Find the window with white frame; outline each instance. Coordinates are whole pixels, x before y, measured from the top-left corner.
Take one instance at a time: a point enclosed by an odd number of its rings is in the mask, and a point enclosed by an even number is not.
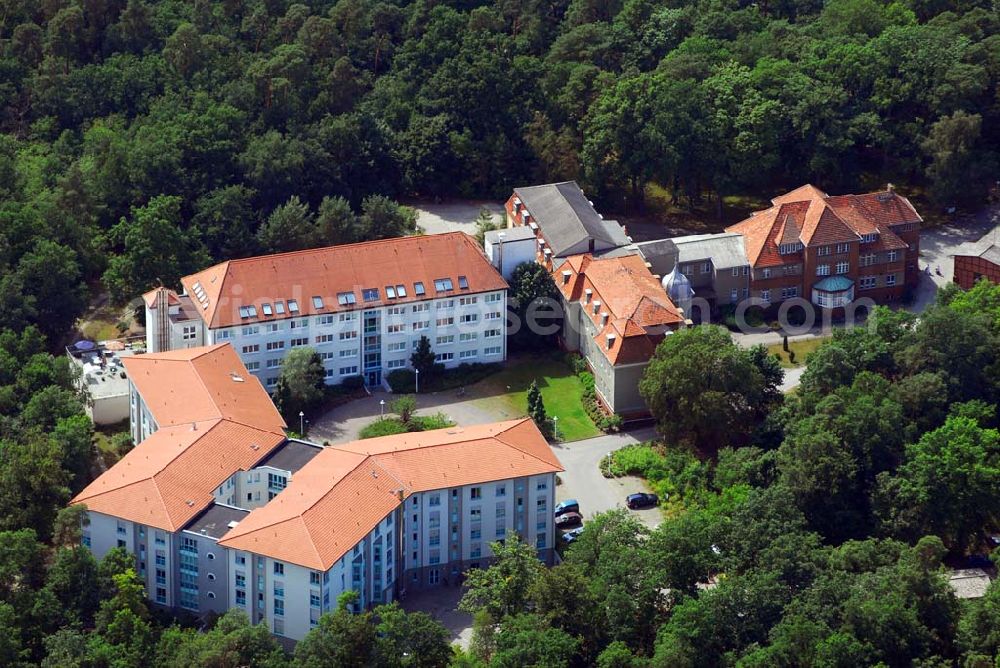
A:
[[[258,371],[260,368],[260,361],[249,361],[244,364],[248,371]]]
[[[771,277],[771,269],[769,268],[763,268],[761,278],[763,279],[767,279]]]
[[[358,314],[357,312],[348,312],[346,313],[342,313],[338,315],[338,322],[348,322],[357,320]]]
[[[325,325],[332,325],[334,321],[334,317],[331,313],[330,315],[322,315],[317,318],[317,323],[322,326]]]
[[[501,313],[497,311],[495,312],[489,312],[484,315],[484,320],[488,321],[499,320],[501,317]]]
[[[460,359],[467,359],[476,357],[478,354],[478,350],[466,350],[460,352]]]
[[[386,308],[386,316],[401,316],[405,314],[406,306],[394,306]]]
[[[229,340],[233,338],[233,330],[229,329],[223,329],[216,332],[216,341],[220,341]]]
[[[415,313],[424,312],[428,311],[430,307],[430,303],[422,303],[420,304],[416,304],[412,306],[412,312]]]
[[[246,337],[258,335],[260,332],[260,326],[247,326],[243,327],[241,332],[243,337]]]
[[[388,324],[387,327],[387,334],[400,334],[405,332],[405,324]]]
[[[730,294],[730,302],[734,302],[738,300],[738,289],[731,289]]]
[[[470,332],[468,333],[464,333],[460,334],[460,342],[466,342],[473,341],[477,340],[478,334],[475,332]]]
[[[436,362],[445,362],[450,361],[454,359],[454,353],[450,352],[443,353],[439,353],[435,355]]]
[[[358,366],[354,365],[354,366],[339,367],[339,376],[349,376],[358,374]]]
[[[338,352],[338,357],[342,359],[349,358],[357,357],[359,353],[359,349],[355,348],[348,349],[343,349]]]
[[[463,297],[459,299],[459,305],[462,306],[474,305],[478,302],[478,298],[475,296],[471,296],[469,297]]]
[[[766,289],[760,291],[760,299],[765,302],[768,303],[770,302],[770,290]]]
[[[490,346],[492,347],[486,347],[483,352],[485,356],[491,356],[500,355],[502,352],[502,346]]]
[[[388,343],[387,348],[387,352],[401,352],[406,350],[406,344],[405,340],[400,342],[392,342]]]
[[[816,271],[817,276],[828,276],[830,273],[830,265],[826,264],[822,264],[817,266]]]
[[[324,334],[318,335],[314,338],[316,344],[323,344],[333,342],[334,338],[332,334]]]
[[[702,263],[701,268],[701,273],[705,274],[710,273],[711,273],[711,263],[710,261],[706,261]]]
[[[445,317],[436,319],[436,327],[443,327],[450,326],[454,324],[454,317]]]
[[[827,256],[831,255],[832,250],[832,246],[822,246],[817,249],[817,256]]]
[[[849,272],[850,266],[849,262],[838,262],[836,265],[836,274],[845,274]]]
[[[849,250],[849,243],[837,243],[836,246],[836,253],[839,254],[847,253]]]
[[[429,329],[430,324],[429,320],[425,321],[419,321],[412,323],[412,331],[420,331]]]
[[[308,345],[309,341],[308,337],[291,338],[289,344],[291,348],[300,347]]]
[[[891,250],[886,253],[886,262],[894,262],[898,260],[899,255],[897,250]]]
[[[274,358],[266,360],[266,368],[271,369],[279,368],[282,364],[284,358]]]
[[[322,362],[323,361],[331,360],[335,357],[334,352],[330,351],[325,351],[321,352],[317,352]]]
[[[874,289],[877,284],[877,280],[875,276],[867,276],[859,278],[859,289],[864,290]]]
[[[864,267],[870,266],[876,264],[877,260],[877,255],[874,253],[867,253],[859,256],[859,266]]]
[[[354,330],[350,331],[342,332],[339,333],[339,340],[349,340],[358,338],[358,332]]]
[[[478,321],[478,314],[474,313],[469,314],[463,314],[460,319],[460,322],[464,324],[467,323],[473,323]]]
[[[440,346],[445,345],[450,345],[454,343],[454,335],[447,335],[445,336],[440,336],[436,337],[436,345]]]
[[[197,338],[197,330],[196,326],[183,326],[182,335],[182,340],[193,340]]]
[[[888,288],[896,285],[896,274],[887,274],[885,277],[885,284]]]
[[[793,298],[798,296],[798,286],[782,287],[781,290],[781,297],[783,300]]]
[[[388,360],[386,364],[386,369],[397,369],[402,368],[406,366],[406,359],[396,359],[394,360]]]
[[[503,293],[492,293],[485,296],[484,301],[486,304],[492,303],[496,303],[501,301],[503,297]]]
[[[486,330],[483,332],[484,338],[496,338],[500,337],[502,333],[500,329],[495,328]]]
[[[259,344],[251,344],[242,346],[242,354],[252,354],[259,353],[260,349]]]

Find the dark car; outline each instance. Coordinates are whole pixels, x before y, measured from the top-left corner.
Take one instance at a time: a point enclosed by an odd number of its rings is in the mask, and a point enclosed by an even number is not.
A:
[[[573,512],[579,513],[579,503],[574,499],[568,499],[556,505],[554,511],[554,516],[558,517],[564,513]]]
[[[583,525],[565,532],[561,536],[564,542],[571,543],[578,539],[584,530]]]
[[[658,503],[658,499],[657,495],[649,493],[635,493],[627,496],[627,508],[634,509],[656,506]]]
[[[573,527],[581,525],[583,519],[580,513],[570,511],[572,512],[566,512],[555,518],[555,526],[559,528]]]

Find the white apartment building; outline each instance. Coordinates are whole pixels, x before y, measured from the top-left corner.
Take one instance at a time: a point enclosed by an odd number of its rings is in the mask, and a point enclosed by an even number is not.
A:
[[[285,438],[284,424],[258,381],[247,373],[231,345],[221,345],[137,356],[127,360],[136,447],[71,501],[88,506],[89,524],[84,527],[83,541],[99,559],[116,546],[133,553],[151,601],[160,606],[197,615],[239,608],[280,637],[301,640],[346,590],[359,592],[358,610],[395,599],[402,591],[459,584],[465,570],[486,566],[492,557],[488,543],[516,532],[536,546],[541,560],[552,563],[555,531],[552,513],[558,460],[530,419],[385,437],[327,447]]]
[[[246,366],[270,391],[276,384],[284,357],[294,347],[310,346],[322,357],[328,384],[336,384],[360,375],[369,386],[381,385],[390,371],[410,367],[410,356],[421,338],[427,336],[439,362],[450,368],[465,363],[501,362],[506,359],[506,282],[464,232],[390,239],[224,262],[182,279],[184,293],[146,299],[147,345],[151,352],[202,344],[231,343]],[[155,305],[175,300],[177,315]]]

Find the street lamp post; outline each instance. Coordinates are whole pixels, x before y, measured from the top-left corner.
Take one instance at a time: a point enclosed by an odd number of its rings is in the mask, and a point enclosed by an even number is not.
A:
[[[419,393],[419,375],[420,371],[419,369],[415,369],[415,393]]]
[[[300,420],[300,436],[304,436],[304,412],[300,410],[299,414]]]
[[[557,416],[553,416],[554,430],[554,437],[557,441],[558,439],[558,418]]]
[[[384,417],[384,412],[385,400],[383,399],[379,401],[380,407],[380,420],[385,418]]]

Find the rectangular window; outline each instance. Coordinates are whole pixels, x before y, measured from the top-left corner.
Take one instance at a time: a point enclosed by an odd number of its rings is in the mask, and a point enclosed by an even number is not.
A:
[[[770,303],[770,290],[760,290],[760,299],[766,303]]]
[[[339,358],[348,358],[357,357],[359,353],[359,349],[355,348],[350,349],[340,350],[338,354]]]
[[[434,284],[436,292],[444,292],[453,290],[453,284],[450,278],[441,278],[434,280]]]
[[[785,287],[781,289],[781,299],[789,299],[798,296],[798,286],[793,286],[791,287]]]
[[[339,305],[350,305],[356,303],[356,295],[352,292],[342,292],[337,295]]]
[[[295,314],[299,312],[299,307],[296,299],[290,299],[286,301],[288,305],[288,310],[290,314]]]
[[[386,366],[387,369],[395,369],[402,368],[406,366],[406,359],[398,359],[396,360],[388,360]]]
[[[329,325],[333,324],[334,320],[334,315],[325,315],[317,317],[317,323],[320,325]]]
[[[449,326],[454,324],[454,317],[446,317],[444,318],[438,318],[436,321],[436,327],[444,327]]]
[[[539,549],[544,549],[546,546],[546,533],[537,533],[536,536],[536,547]]]
[[[323,344],[332,342],[334,339],[332,334],[322,334],[324,335],[319,335],[314,338],[316,344]]]
[[[304,318],[297,320],[291,320],[289,323],[289,328],[291,329],[308,328],[309,324],[308,318]]]
[[[183,326],[182,339],[185,340],[193,340],[196,338],[197,334],[196,326]]]
[[[399,334],[405,332],[405,324],[391,324],[387,326],[387,334]]]
[[[246,337],[258,335],[260,331],[260,326],[249,326],[247,327],[243,327],[241,332],[243,337]]]
[[[769,268],[765,268],[763,269],[762,270],[762,274],[761,278],[763,279],[767,279],[771,277],[771,269]]]
[[[836,246],[836,254],[843,254],[849,252],[849,243],[838,243]]]
[[[285,312],[285,307],[284,302],[280,301],[276,301],[274,304],[275,313],[282,316]]]
[[[487,304],[500,302],[503,296],[502,293],[492,293],[485,296],[484,301]]]
[[[350,376],[358,374],[358,366],[354,366],[342,367],[339,370],[339,376]]]
[[[473,305],[477,303],[479,299],[475,296],[470,297],[466,297],[460,298],[459,303],[460,306],[464,306]]]
[[[484,338],[496,338],[501,336],[501,330],[495,328],[493,329],[489,329],[484,331]]]
[[[219,341],[229,340],[233,338],[233,330],[229,329],[224,329],[218,331],[216,335],[216,340]]]
[[[273,602],[274,602],[274,616],[284,616],[284,600],[279,598],[275,598]]]
[[[441,300],[436,303],[436,309],[441,310],[450,309],[454,307],[454,299],[449,299],[445,300]]]
[[[334,359],[334,353],[331,351],[324,351],[322,352],[318,352],[319,358],[320,356],[321,361],[326,361]]]
[[[894,250],[889,250],[886,255],[886,262],[894,262],[898,260],[898,251]]]
[[[423,303],[419,304],[412,305],[412,313],[417,313],[429,311],[430,307],[430,303]]]
[[[385,286],[385,292],[388,299],[395,299],[396,295],[395,286]]]
[[[836,266],[836,274],[845,274],[849,272],[850,268],[850,264],[847,262],[838,262]]]
[[[478,314],[474,313],[469,314],[463,314],[460,319],[460,322],[464,324],[467,323],[474,323],[478,321]]]
[[[822,246],[817,249],[817,256],[827,256],[831,255],[832,250],[832,246]]]
[[[822,264],[817,266],[816,272],[817,276],[828,276],[830,273],[830,265],[826,264]]]
[[[282,364],[283,360],[282,358],[273,358],[266,361],[266,368],[271,369],[279,368]]]
[[[440,336],[436,337],[436,345],[440,346],[445,345],[450,345],[454,343],[454,335],[447,335],[445,336]]]
[[[259,344],[252,344],[250,345],[246,345],[242,346],[242,354],[252,354],[257,353],[261,350]]]
[[[887,287],[891,287],[896,285],[896,274],[887,274],[885,277],[885,283]]]
[[[864,290],[872,289],[876,287],[876,276],[868,276],[864,277],[859,277],[859,289]]]
[[[738,300],[738,290],[733,288],[730,292],[730,302],[734,302]]]
[[[358,312],[349,312],[347,313],[342,313],[338,315],[338,322],[347,322],[356,321],[358,316]]]
[[[423,282],[414,282],[414,291],[416,296],[421,296],[425,294],[425,288]]]
[[[412,331],[420,331],[424,330],[429,329],[430,321],[419,321],[412,323]]]
[[[386,316],[401,316],[405,314],[406,306],[394,306],[386,308]]]
[[[502,346],[492,346],[484,348],[483,353],[486,356],[491,356],[500,355],[502,352]]]
[[[269,323],[265,325],[265,333],[274,333],[280,331],[282,328],[282,323]]]
[[[468,342],[477,340],[478,334],[474,332],[469,333],[462,333],[459,338],[460,342]]]
[[[701,268],[701,273],[705,274],[710,273],[711,273],[711,263],[707,261],[702,263]]]
[[[339,338],[341,341],[346,340],[350,340],[358,338],[358,333],[355,329],[350,331],[342,332],[339,333]]]
[[[454,353],[448,352],[443,353],[439,353],[435,355],[436,362],[443,362],[452,361],[454,358]]]
[[[497,320],[501,318],[501,312],[489,312],[484,315],[484,320],[488,321]]]
[[[394,342],[388,343],[387,348],[387,352],[401,352],[406,350],[406,341],[400,342]]]
[[[371,302],[379,300],[379,288],[367,288],[362,291],[362,297],[365,302]]]
[[[285,347],[285,341],[274,341],[266,343],[266,350],[268,351],[283,350]]]
[[[472,487],[470,490],[470,498],[474,500],[479,499],[482,497],[481,491],[481,487]]]
[[[308,345],[309,341],[308,337],[302,337],[300,338],[292,338],[289,343],[290,347],[293,348],[300,347]]]
[[[478,354],[478,350],[472,349],[474,350],[469,350],[461,351],[459,357],[461,359],[468,359],[476,357]]]

